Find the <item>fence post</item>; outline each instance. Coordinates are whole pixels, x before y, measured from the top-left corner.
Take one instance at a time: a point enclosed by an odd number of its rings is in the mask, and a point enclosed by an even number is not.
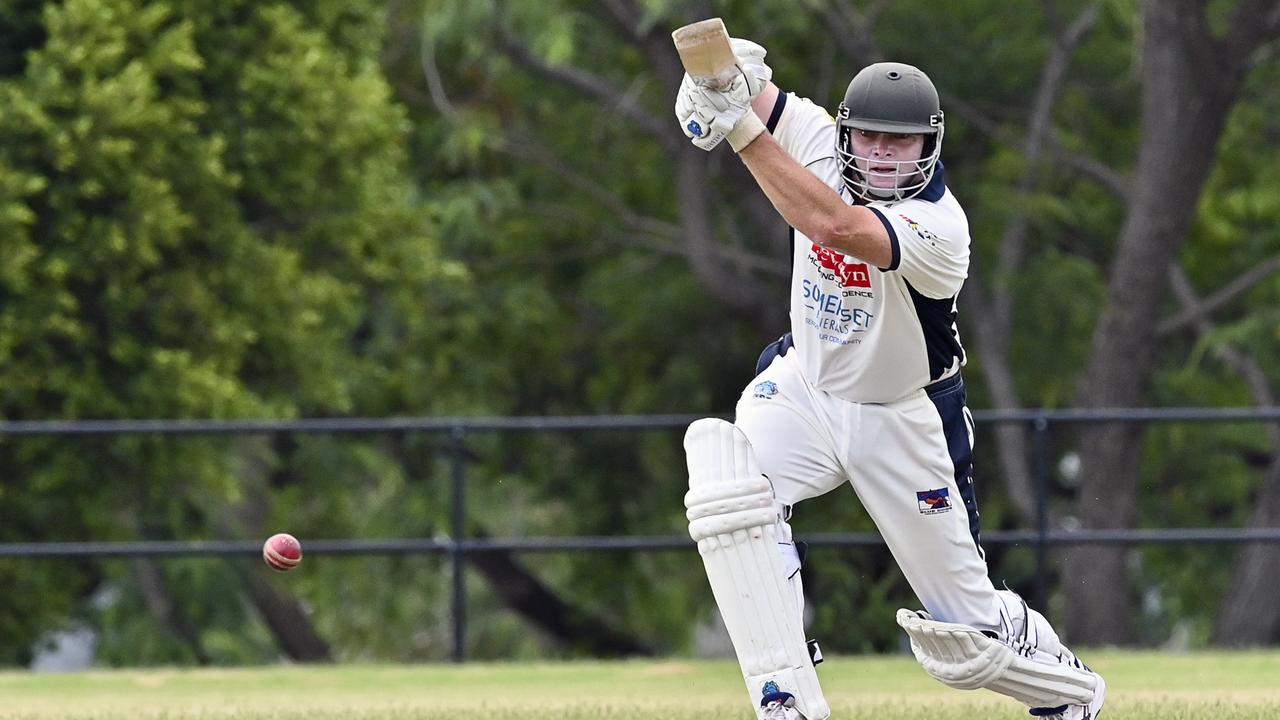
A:
[[[466,648],[466,593],[465,558],[462,543],[466,536],[466,502],[465,498],[466,430],[463,425],[454,425],[451,430],[452,478],[451,505],[451,535],[450,554],[452,574],[452,613],[454,642],[452,660],[456,663],[464,663]]]
[[[1035,574],[1035,606],[1042,612],[1048,612],[1048,539],[1049,521],[1048,516],[1049,494],[1049,421],[1045,416],[1036,416],[1033,425],[1034,430],[1033,439],[1036,529]]]

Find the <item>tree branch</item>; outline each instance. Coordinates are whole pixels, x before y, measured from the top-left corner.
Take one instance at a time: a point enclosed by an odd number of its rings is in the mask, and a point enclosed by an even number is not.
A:
[[[606,105],[610,105],[655,137],[670,157],[675,167],[674,186],[680,222],[676,226],[637,214],[619,197],[601,188],[597,181],[571,169],[554,154],[539,147],[529,137],[513,136],[500,146],[504,152],[536,161],[549,167],[570,185],[600,202],[620,219],[623,226],[633,228],[642,235],[669,237],[674,232],[694,274],[713,296],[737,312],[767,312],[769,308],[749,274],[734,271],[735,265],[724,261],[726,251],[716,239],[717,234],[711,211],[715,205],[709,194],[715,192],[707,183],[707,156],[684,142],[683,138],[654,115],[639,107],[634,97],[622,93],[604,78],[573,67],[554,66],[537,57],[507,31],[498,28],[497,41],[505,53],[532,71],[584,92]],[[653,69],[653,75],[673,93],[683,71],[664,28],[657,28],[639,36],[639,46]],[[736,263],[736,268],[757,267],[758,262]]]
[[[845,54],[860,64],[864,65],[883,60],[883,55],[874,38],[873,28],[876,20],[887,4],[882,1],[874,2],[865,13],[860,11],[847,0],[835,0],[831,2],[823,2],[818,5],[818,10],[824,25],[835,29],[833,35]]]
[[[533,53],[507,30],[496,28],[498,46],[510,57],[522,66],[555,81],[582,91],[598,100],[604,108],[616,110],[619,116],[629,120],[668,148],[675,142],[672,130],[674,122],[668,123],[641,107],[633,94],[620,92],[612,81],[576,67],[552,65]]]
[[[742,312],[767,311],[769,305],[754,288],[743,282],[742,276],[729,270],[719,259],[718,246],[711,209],[714,203],[709,196],[705,153],[690,147],[675,158],[675,190],[679,217],[691,267],[698,278],[715,297],[732,309]]]
[[[449,99],[446,91],[435,60],[434,39],[430,32],[424,31],[421,38],[420,47],[420,64],[428,89],[428,94],[433,105],[442,116],[452,123],[456,123],[458,119],[458,111]]]
[[[1050,142],[1050,150],[1054,160],[1094,180],[1128,203],[1133,195],[1130,178],[1095,158],[1068,149],[1057,140],[1053,138]]]
[[[746,238],[763,235],[767,238],[780,238],[786,236],[786,224],[776,212],[766,219],[766,224],[762,226],[755,225],[755,219],[749,216],[746,220],[753,225],[754,233],[742,230],[738,222],[738,218],[730,204],[721,204],[717,210],[723,224],[728,230],[727,234],[733,244],[721,246],[726,256],[730,258],[744,270],[751,269],[762,271],[771,276],[787,279],[791,276],[789,258],[785,253],[763,255],[749,251],[743,242]],[[772,249],[776,243],[767,242],[767,246]],[[776,234],[769,229],[776,230]]]
[[[1231,68],[1248,66],[1243,60],[1262,44],[1280,36],[1280,4],[1272,0],[1241,0],[1233,12],[1228,31],[1217,43],[1230,59],[1224,67]]]
[[[1128,178],[1099,160],[1069,149],[1053,136],[1047,139],[1052,159],[1096,181],[1128,202],[1131,192]],[[1015,134],[960,97],[940,89],[940,96],[943,106],[949,115],[955,115],[984,135],[999,142],[1011,144],[1018,142]]]
[[[1050,136],[1053,109],[1064,85],[1071,60],[1083,38],[1095,24],[1099,5],[1095,2],[1087,6],[1055,41],[1054,46],[1042,68],[1023,146],[1023,169],[1014,194],[1024,201],[1033,193],[1043,177],[1037,165]],[[999,245],[997,266],[992,281],[994,294],[990,306],[995,315],[993,322],[998,331],[993,338],[1000,344],[987,350],[1003,355],[1007,353],[1012,324],[1013,298],[1008,282],[1019,270],[1025,253],[1026,235],[1030,222],[1026,202],[1016,203],[1017,210],[1006,227]]]
[[[1033,194],[1041,182],[1040,159],[1053,144],[1052,127],[1053,109],[1064,85],[1071,59],[1083,38],[1096,22],[1097,2],[1086,7],[1067,29],[1061,31],[1043,65],[1027,124],[1028,129],[1022,144],[1023,168],[1015,189],[1015,196],[1023,200],[1006,226],[999,243],[994,273],[984,273],[979,261],[970,261],[970,295],[981,309],[974,320],[984,354],[983,371],[993,403],[998,409],[1022,407],[1009,356],[1014,302],[1011,281],[1022,265],[1030,219],[1025,200]],[[1026,428],[1020,425],[1007,425],[996,428],[998,457],[1004,482],[1015,509],[1026,520],[1033,516],[1033,491]],[[1051,27],[1062,28],[1053,6],[1046,4]]]
[[[999,475],[1006,490],[1006,495],[1019,517],[1030,522],[1035,512],[1029,449],[1025,425],[999,423],[994,430],[996,440],[995,447],[1000,469]],[[969,276],[961,301],[971,310],[966,310],[965,317],[970,318],[980,346],[984,348],[998,346],[1001,342],[992,336],[997,332],[989,305],[991,294],[986,286],[983,269],[976,255],[971,259]],[[996,408],[1015,408],[1021,405],[1008,355],[985,351],[982,361],[982,376],[986,379],[991,402]]]
[[[1249,355],[1227,342],[1213,348],[1215,353],[1227,367],[1239,373],[1249,387],[1257,406],[1272,406],[1276,404],[1276,398],[1266,374],[1258,362]],[[1168,269],[1172,290],[1183,306],[1185,315],[1191,317],[1198,337],[1205,338],[1213,332],[1214,326],[1209,319],[1210,311],[1207,307],[1208,303],[1197,298],[1193,287],[1183,268],[1175,263]],[[1275,447],[1280,447],[1280,427],[1273,423],[1268,423],[1266,427],[1271,444]]]
[[[1184,307],[1178,314],[1159,323],[1156,330],[1157,336],[1165,336],[1206,320],[1216,311],[1280,269],[1280,256],[1274,256],[1249,269],[1201,301],[1183,301]],[[1171,279],[1187,281],[1185,273],[1180,267],[1175,267],[1177,274],[1171,274]],[[1184,297],[1193,297],[1189,283]]]
[[[609,12],[600,14],[610,21],[614,28],[633,42],[639,43],[644,37],[640,27],[641,14],[632,2],[625,0],[602,0],[601,2],[591,4],[592,7],[603,7]]]
[[[609,232],[600,236],[605,240],[619,246],[645,249],[661,255],[689,259],[690,253],[688,246],[678,232],[680,228],[655,220],[653,224],[629,225],[619,232]],[[745,270],[767,276],[786,279],[790,276],[789,269],[770,256],[758,254],[737,246],[729,246],[717,244],[712,249],[721,260]],[[568,208],[551,203],[531,203],[525,207],[531,212],[568,224],[582,222],[582,217]],[[587,257],[597,251],[585,248],[581,253],[558,256],[562,259]]]
[[[674,223],[642,215],[636,212],[619,196],[609,191],[595,178],[590,177],[574,169],[564,162],[560,156],[539,143],[532,132],[519,133],[519,141],[503,138],[497,146],[498,150],[518,158],[541,164],[573,188],[596,200],[624,224],[637,229],[667,237],[678,237],[681,233],[680,227]]]
[[[789,270],[784,266],[780,266],[774,258],[759,255],[739,248],[721,245],[716,245],[714,251],[720,258],[746,270],[781,278],[789,277]],[[688,259],[690,254],[688,246],[682,242],[665,242],[653,236],[633,233],[620,236],[626,244],[643,248],[666,255]]]
[[[1040,5],[1041,12],[1046,21],[1050,31],[1055,36],[1062,36],[1062,24],[1063,20],[1057,4],[1054,0],[1041,0]]]
[[[593,198],[618,219],[620,225],[630,232],[624,235],[632,240],[631,244],[670,255],[693,258],[683,227],[672,222],[638,213],[618,196],[608,191],[596,180],[570,167],[558,155],[536,142],[532,133],[522,133],[520,143],[502,142],[497,149],[515,157],[540,164],[575,189]],[[738,246],[730,246],[720,243],[709,243],[709,251],[721,260],[729,262],[743,269],[778,277],[790,276],[787,268],[775,258],[750,252]]]

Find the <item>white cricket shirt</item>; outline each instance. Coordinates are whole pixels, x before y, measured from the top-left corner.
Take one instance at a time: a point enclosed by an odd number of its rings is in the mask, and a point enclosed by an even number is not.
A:
[[[880,268],[817,245],[796,230],[794,234],[790,315],[794,342],[806,380],[818,389],[853,402],[882,403],[894,401],[931,383],[959,372],[965,357],[955,323],[956,298],[968,271],[970,237],[966,215],[945,184],[945,173],[940,162],[929,185],[911,200],[867,203],[884,225],[893,246],[893,260],[888,268]],[[834,120],[823,108],[793,94],[781,94],[768,125],[775,139],[787,153],[853,204],[854,198],[845,190],[835,152],[837,128]]]

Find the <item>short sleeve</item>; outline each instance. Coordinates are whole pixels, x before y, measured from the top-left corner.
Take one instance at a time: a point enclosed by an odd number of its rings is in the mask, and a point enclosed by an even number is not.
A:
[[[791,93],[779,93],[779,98],[769,120],[770,131],[777,142],[794,160],[835,189],[839,190],[842,185],[835,151],[836,143],[836,128],[835,121],[826,110],[807,99]]]
[[[896,265],[885,269],[898,272],[919,292],[927,297],[937,299],[952,297],[958,293],[968,273],[970,239],[967,223],[957,204],[953,212],[925,201],[909,202],[889,206],[871,207],[879,215],[889,233]]]

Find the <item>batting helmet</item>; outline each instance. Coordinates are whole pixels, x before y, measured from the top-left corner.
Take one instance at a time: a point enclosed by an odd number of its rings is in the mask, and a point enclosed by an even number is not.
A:
[[[921,192],[931,180],[940,155],[944,129],[944,118],[936,89],[925,73],[910,64],[883,62],[867,66],[853,78],[839,107],[837,122],[837,152],[845,185],[855,195],[868,200],[907,199]],[[871,186],[864,172],[858,169],[858,160],[868,167],[871,159],[855,155],[852,137],[855,130],[907,134],[924,134],[925,142],[921,159],[896,163],[896,188],[876,188]]]

